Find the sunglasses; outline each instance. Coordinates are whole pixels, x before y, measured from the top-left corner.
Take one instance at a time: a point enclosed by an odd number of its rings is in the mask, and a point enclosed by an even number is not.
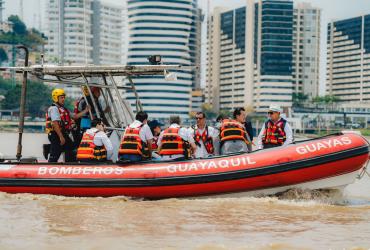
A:
[[[268,115],[271,115],[275,113],[276,112],[267,112]]]

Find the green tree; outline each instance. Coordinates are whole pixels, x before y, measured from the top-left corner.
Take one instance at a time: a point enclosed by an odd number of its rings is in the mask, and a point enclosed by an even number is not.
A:
[[[46,38],[43,34],[35,29],[30,29],[32,30],[28,31],[26,25],[20,20],[18,16],[14,15],[11,15],[8,19],[9,22],[12,23],[13,27],[13,31],[12,32],[4,33],[0,33],[0,43],[15,44],[22,44],[34,50],[39,50],[39,46],[45,44]]]
[[[232,111],[228,110],[220,110],[219,115],[223,115],[221,116],[226,117],[232,118]]]
[[[216,118],[217,115],[214,111],[213,113],[213,108],[211,104],[207,103],[205,103],[201,105],[202,112],[204,112],[207,118],[208,119],[212,119]]]
[[[324,96],[317,96],[312,99],[313,104],[314,103],[321,104],[332,104],[340,101],[341,100],[337,97],[333,95],[326,95]]]
[[[293,105],[293,106],[298,107],[303,106],[303,103],[307,101],[308,97],[309,96],[302,93],[293,93],[292,97]]]
[[[50,98],[51,88],[47,86],[41,82],[32,81],[28,81],[27,90],[26,112],[33,117],[42,117],[44,114],[47,108],[51,103]],[[15,109],[19,108],[20,102],[21,88],[21,84],[16,84],[13,88],[9,89],[5,95],[5,99],[2,103],[4,109]]]
[[[8,21],[12,24],[13,28],[13,32],[18,35],[26,35],[27,33],[27,28],[26,26],[20,19],[17,15],[11,15],[10,17],[9,15]]]
[[[8,60],[8,57],[6,51],[2,48],[0,48],[0,64],[3,62]]]

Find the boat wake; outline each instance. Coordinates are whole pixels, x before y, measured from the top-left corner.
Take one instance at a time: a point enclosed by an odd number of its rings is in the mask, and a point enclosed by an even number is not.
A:
[[[370,205],[370,200],[363,198],[364,197],[359,198],[351,197],[345,194],[342,190],[326,189],[317,190],[297,189],[292,189],[276,194],[269,197],[275,197],[280,200],[292,201],[297,202],[313,202],[321,204],[331,205],[346,206],[366,206]]]

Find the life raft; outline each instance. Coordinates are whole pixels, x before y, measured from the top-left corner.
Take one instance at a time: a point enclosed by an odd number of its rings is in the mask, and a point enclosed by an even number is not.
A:
[[[354,134],[337,134],[316,139],[308,140],[286,146],[248,153],[193,160],[157,162],[143,162],[134,164],[120,163],[76,163],[72,164],[50,163],[0,163],[0,191],[11,193],[22,193],[45,194],[86,197],[91,196],[116,196],[120,195],[153,199],[176,197],[190,197],[224,195],[239,195],[272,194],[294,188],[319,189],[334,189],[341,188],[354,182],[359,173],[365,168],[369,159],[369,143],[362,136]]]

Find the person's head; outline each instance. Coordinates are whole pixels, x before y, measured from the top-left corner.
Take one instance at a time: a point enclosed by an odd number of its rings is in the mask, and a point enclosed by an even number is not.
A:
[[[99,98],[101,94],[101,91],[99,87],[92,87],[91,90],[92,94],[97,98]]]
[[[101,118],[95,118],[91,123],[91,127],[95,127],[96,128],[100,131],[104,131],[105,130],[105,126]]]
[[[57,103],[61,105],[64,105],[66,95],[64,90],[62,89],[54,89],[52,92],[52,99],[54,103]]]
[[[242,108],[236,108],[233,113],[233,118],[237,121],[241,123],[244,123],[246,118],[246,114],[245,109],[241,107]]]
[[[138,111],[140,112],[137,112],[135,119],[141,122],[142,123],[146,123],[148,118],[148,114],[147,113],[143,111]]]
[[[176,124],[180,125],[181,121],[180,117],[178,116],[173,115],[175,116],[170,116],[170,124]]]
[[[158,136],[160,134],[161,130],[161,126],[163,126],[163,124],[162,124],[157,120],[153,120],[148,123],[148,124],[151,130],[153,135],[156,136]]]
[[[199,128],[204,128],[206,124],[206,116],[204,112],[197,112],[195,116],[196,121],[198,129]]]
[[[281,111],[280,106],[272,104],[272,106],[271,104],[268,110],[268,115],[269,119],[270,119],[274,122],[278,121],[280,119],[280,115]]]
[[[224,115],[223,114],[219,115],[216,119],[216,122],[219,123],[220,123],[225,119],[226,119],[228,118]]]
[[[93,95],[98,98],[100,97],[101,91],[100,93],[100,88],[98,87],[90,87],[90,90]],[[89,96],[90,94],[89,90],[88,92],[88,87],[86,86],[83,87],[83,92],[85,96]]]

